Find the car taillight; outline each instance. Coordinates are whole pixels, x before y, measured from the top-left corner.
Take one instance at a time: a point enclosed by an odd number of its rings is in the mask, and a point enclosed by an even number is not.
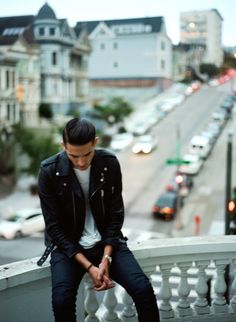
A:
[[[167,214],[173,214],[174,212],[173,208],[168,207],[164,207],[166,208],[163,208],[163,212]]]

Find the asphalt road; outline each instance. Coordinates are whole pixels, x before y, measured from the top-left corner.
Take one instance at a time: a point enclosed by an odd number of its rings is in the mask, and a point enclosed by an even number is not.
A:
[[[125,228],[129,233],[130,240],[147,238],[147,231],[154,235],[160,233],[169,236],[191,236],[195,234],[194,217],[197,213],[201,218],[200,235],[207,234],[214,220],[224,220],[224,213],[226,154],[226,148],[227,136],[230,129],[235,128],[233,120],[229,121],[218,140],[210,156],[205,163],[199,175],[194,178],[194,188],[186,199],[184,207],[181,211],[181,221],[184,228],[178,231],[175,227],[175,222],[164,222],[151,217],[151,208],[158,195],[162,192],[175,171],[175,167],[166,165],[166,159],[175,157],[177,141],[176,137],[177,125],[180,129],[181,150],[184,155],[191,137],[200,133],[205,127],[213,111],[217,109],[230,89],[230,85],[226,84],[216,88],[203,87],[200,91],[190,97],[161,121],[152,129],[152,133],[158,138],[159,144],[158,148],[149,155],[134,155],[129,148],[117,154],[120,161],[123,174],[123,192],[126,211]],[[44,249],[43,238],[41,234],[16,240],[8,241],[0,240],[0,265],[9,263],[17,260],[40,256]]]

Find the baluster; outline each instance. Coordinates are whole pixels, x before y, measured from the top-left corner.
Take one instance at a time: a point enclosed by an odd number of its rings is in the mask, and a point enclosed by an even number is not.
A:
[[[224,276],[225,270],[226,265],[229,264],[229,260],[215,260],[216,270],[217,275],[214,287],[215,294],[215,298],[212,303],[212,307],[215,313],[221,313],[228,312],[228,306],[225,299],[224,295],[226,291],[227,287]]]
[[[231,287],[233,295],[232,300],[231,298],[230,304],[231,312],[232,310],[235,314],[236,312],[236,259],[233,260],[234,270],[234,279]]]
[[[121,321],[118,317],[117,313],[115,312],[115,308],[117,304],[117,299],[115,295],[115,288],[113,288],[111,289],[106,291],[104,296],[103,303],[106,309],[106,311],[103,316],[103,321],[106,322],[110,321],[119,322]]]
[[[180,268],[181,274],[180,279],[180,283],[178,287],[178,293],[180,298],[177,305],[177,310],[179,314],[179,316],[191,316],[193,313],[189,303],[188,296],[190,292],[190,287],[188,283],[188,278],[187,280],[188,275],[187,273],[188,269],[192,266],[192,263],[190,262],[185,262],[183,263],[179,263],[176,265]]]
[[[200,260],[202,261],[196,261],[196,265],[198,269],[198,278],[197,283],[195,289],[197,293],[198,296],[194,304],[194,307],[197,314],[209,314],[210,312],[210,308],[206,297],[208,291],[207,278],[205,270],[210,263],[210,261]]]
[[[87,292],[85,300],[85,309],[88,314],[86,318],[85,319],[86,322],[99,322],[99,320],[96,315],[95,313],[96,313],[99,307],[99,305],[96,297],[95,292],[93,289],[91,280],[89,279],[87,279],[85,283],[85,288]]]
[[[122,322],[137,322],[137,315],[133,300],[132,299],[128,293],[124,290],[123,289],[122,303],[124,304],[124,308],[121,314],[121,318]]]
[[[170,306],[170,301],[172,294],[170,285],[169,280],[171,268],[174,266],[171,264],[161,264],[160,267],[161,274],[162,278],[161,285],[159,293],[159,298],[161,299],[160,310],[160,314],[163,320],[164,319],[173,318],[174,316],[174,312],[171,305]]]

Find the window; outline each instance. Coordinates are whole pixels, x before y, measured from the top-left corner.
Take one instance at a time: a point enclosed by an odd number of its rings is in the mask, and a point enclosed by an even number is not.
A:
[[[165,69],[165,61],[163,60],[161,60],[161,69]]]
[[[114,62],[113,65],[114,68],[118,68],[118,62]]]
[[[161,41],[161,50],[165,50],[165,42],[163,41]]]
[[[16,108],[15,104],[12,105],[13,117],[13,121],[16,121]]]
[[[12,71],[12,87],[15,88],[15,73],[16,72]]]
[[[11,119],[11,115],[10,104],[7,104],[7,120],[10,121]]]
[[[10,77],[9,72],[7,69],[6,74],[6,88],[8,89],[10,84],[9,83],[10,78],[9,75]]]
[[[12,28],[8,28],[4,29],[3,33],[1,34],[5,36],[9,35],[7,36],[20,35],[24,30],[24,28],[22,27],[14,27]]]
[[[52,65],[57,65],[57,54],[58,53],[54,52],[52,54]]]
[[[103,43],[100,44],[100,49],[103,50],[105,49],[105,44]]]
[[[39,27],[39,34],[40,36],[44,36],[45,34],[45,29],[41,27],[40,29]]]
[[[55,28],[50,28],[49,31],[50,36],[56,35],[55,34]]]
[[[118,43],[114,42],[116,43],[113,43],[113,49],[116,49],[114,50],[118,49]]]

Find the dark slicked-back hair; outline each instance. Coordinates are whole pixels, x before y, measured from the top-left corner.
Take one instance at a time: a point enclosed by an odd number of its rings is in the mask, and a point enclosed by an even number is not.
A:
[[[86,144],[95,140],[96,132],[94,125],[89,121],[85,119],[75,118],[67,122],[67,123],[62,133],[63,139],[63,143],[66,145],[68,143],[72,145],[82,145]]]

